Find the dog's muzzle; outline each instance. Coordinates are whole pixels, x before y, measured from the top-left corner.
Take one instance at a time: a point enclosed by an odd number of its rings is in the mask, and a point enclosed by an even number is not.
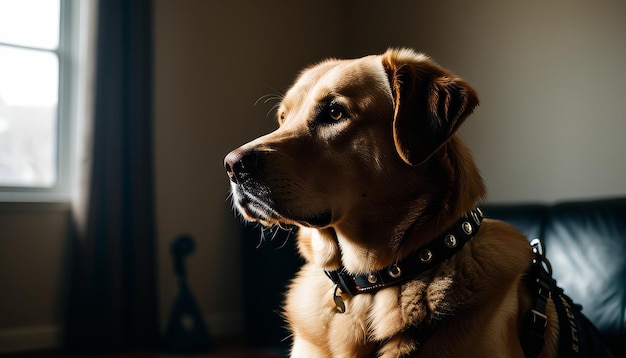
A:
[[[227,155],[224,160],[224,164],[226,171],[231,183],[231,190],[233,197],[233,201],[239,211],[250,220],[258,220],[264,222],[268,222],[281,219],[281,217],[273,208],[273,201],[270,196],[270,192],[269,188],[258,180],[261,157],[258,151],[252,150],[245,150],[238,148]]]
[[[247,150],[239,148],[227,154],[224,160],[224,164],[230,183],[233,202],[239,211],[247,220],[258,221],[265,225],[272,225],[280,222],[290,224],[297,223],[311,227],[325,227],[332,221],[332,214],[329,209],[310,213],[299,213],[289,209],[280,198],[280,193],[273,192],[271,181],[268,177],[266,165],[267,159],[264,152],[255,149]]]

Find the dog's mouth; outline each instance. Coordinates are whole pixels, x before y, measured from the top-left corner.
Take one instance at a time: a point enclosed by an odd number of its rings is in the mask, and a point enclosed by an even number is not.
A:
[[[295,224],[310,227],[321,228],[329,225],[332,220],[332,212],[328,210],[313,214],[298,214],[288,210],[280,209],[272,197],[271,193],[271,189],[254,181],[247,181],[244,183],[231,183],[231,189],[233,202],[238,210],[246,220],[258,222],[266,226],[270,226],[280,224]]]
[[[303,218],[299,220],[295,220],[299,223],[305,226],[317,228],[322,228],[327,226],[331,224],[332,218],[332,213],[329,211],[325,211],[317,214],[307,218]]]
[[[245,183],[231,183],[231,189],[233,204],[246,220],[259,222],[264,225],[269,226],[283,222],[284,218],[277,211],[273,209],[274,204],[269,195],[270,192],[268,188],[262,186],[254,182],[248,181]]]

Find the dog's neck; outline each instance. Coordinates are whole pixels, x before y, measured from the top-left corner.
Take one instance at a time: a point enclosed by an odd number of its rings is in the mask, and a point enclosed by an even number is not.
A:
[[[436,152],[431,159],[441,163],[447,163],[428,182],[433,183],[427,188],[413,194],[413,199],[408,201],[381,204],[380,210],[370,210],[371,216],[359,215],[360,221],[346,219],[331,227],[320,229],[303,229],[303,236],[309,236],[310,240],[300,240],[300,251],[309,262],[313,262],[325,270],[335,270],[342,267],[352,273],[365,273],[379,270],[414,253],[438,236],[462,216],[474,209],[485,193],[484,185],[476,167],[467,150],[463,150],[461,141],[453,136],[446,145]],[[421,182],[414,185],[418,188],[423,188],[425,184]],[[428,162],[421,165],[429,166]],[[423,193],[430,193],[426,197]]]
[[[331,271],[326,271],[327,275],[343,293],[348,293],[352,295],[369,292],[373,292],[383,288],[400,284],[440,264],[449,259],[463,248],[479,230],[483,215],[480,209],[476,208],[462,217],[443,233],[423,247],[416,253],[382,269],[362,274],[351,273],[342,268]]]

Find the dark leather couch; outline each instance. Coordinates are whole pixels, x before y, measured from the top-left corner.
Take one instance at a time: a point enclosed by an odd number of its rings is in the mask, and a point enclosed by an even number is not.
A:
[[[486,217],[504,220],[521,230],[529,239],[540,238],[544,243],[547,256],[552,265],[554,276],[557,282],[574,301],[583,306],[583,312],[597,327],[605,342],[618,357],[626,357],[626,198],[561,202],[556,204],[486,205],[481,206]],[[245,326],[245,336],[248,346],[287,352],[290,341],[280,314],[280,308],[285,288],[301,263],[295,248],[295,239],[285,232],[265,233],[266,240],[260,244],[260,227],[251,225],[243,228],[243,283]]]

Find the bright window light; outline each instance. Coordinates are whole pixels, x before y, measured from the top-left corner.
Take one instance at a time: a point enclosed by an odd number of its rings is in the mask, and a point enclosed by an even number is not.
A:
[[[51,50],[57,50],[59,43],[60,4],[59,0],[0,0],[0,42],[21,46],[33,47]]]
[[[5,107],[14,108],[29,107],[35,109],[56,107],[58,100],[58,59],[55,53],[30,50],[17,49],[0,46],[0,99]]]
[[[56,185],[58,176],[57,145],[59,106],[59,84],[60,72],[58,47],[60,43],[60,0],[0,0],[0,187],[35,188],[50,188]]]

